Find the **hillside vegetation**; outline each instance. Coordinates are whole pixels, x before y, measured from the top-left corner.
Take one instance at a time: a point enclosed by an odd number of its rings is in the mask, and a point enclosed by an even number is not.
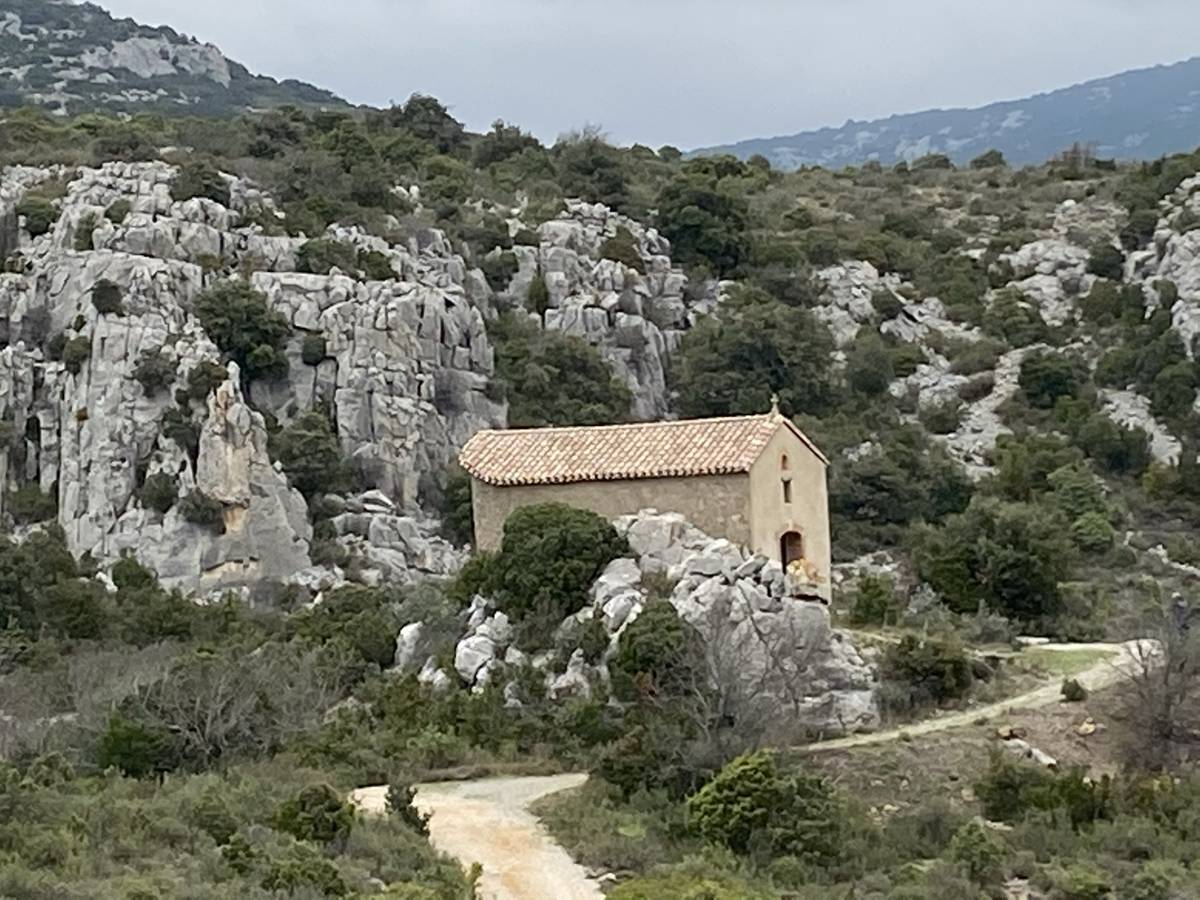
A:
[[[1197,784],[1184,765],[1194,741],[1195,653],[1186,613],[1200,562],[1196,335],[1200,332],[1200,153],[1126,167],[1075,150],[1042,165],[1015,169],[991,152],[960,168],[936,154],[900,166],[778,172],[763,157],[684,159],[676,148],[616,148],[591,131],[545,146],[508,123],[471,135],[433,98],[418,96],[393,109],[357,113],[288,109],[224,119],[7,112],[0,122],[4,332],[0,429],[10,539],[0,544],[0,753],[0,897],[470,897],[469,879],[431,851],[407,792],[413,781],[445,774],[564,767],[593,771],[594,783],[547,813],[557,834],[590,865],[621,874],[613,897],[992,897],[1014,878],[1046,897],[1193,897]],[[597,594],[614,565],[638,556],[628,530],[553,504],[514,515],[499,554],[461,557],[470,529],[467,487],[447,462],[472,428],[765,412],[773,395],[829,455],[837,589],[833,621],[886,638],[869,658],[885,718],[903,722],[1004,690],[1004,677],[970,650],[1030,632],[1069,641],[1171,635],[1175,679],[1127,714],[1135,741],[1112,781],[997,758],[988,770],[961,774],[972,799],[950,810],[934,796],[899,815],[865,807],[812,763],[760,749],[772,723],[711,666],[713,645],[669,603],[695,585],[634,567],[641,616],[617,627]],[[342,804],[352,786],[393,783],[395,815],[368,823]]]

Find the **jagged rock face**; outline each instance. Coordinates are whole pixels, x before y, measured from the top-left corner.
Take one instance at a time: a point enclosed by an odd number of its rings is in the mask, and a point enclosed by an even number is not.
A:
[[[219,48],[183,36],[169,28],[144,27],[129,19],[115,19],[97,5],[66,0],[10,0],[0,12],[0,38],[5,39],[0,55],[0,75],[7,92],[19,98],[16,105],[41,106],[59,113],[104,110],[137,112],[139,107],[155,111],[234,112],[283,104],[345,107],[346,103],[330,93],[305,84],[251,75],[244,67],[224,57]]]
[[[617,650],[622,633],[639,616],[649,599],[642,577],[651,574],[677,583],[669,598],[681,617],[698,630],[709,657],[707,671],[722,673],[723,689],[746,716],[768,723],[778,738],[804,730],[844,733],[878,726],[877,675],[846,635],[833,629],[827,606],[798,597],[778,563],[746,555],[729,541],[708,537],[678,514],[646,511],[619,519],[613,525],[628,541],[635,556],[612,561],[592,586],[590,605],[563,622],[558,633],[564,641],[591,621],[602,621],[610,646],[599,664],[588,664],[581,648],[573,650],[563,671],[550,669],[555,653],[530,656],[513,646],[514,631],[504,613],[496,611],[488,599],[479,596],[462,615],[463,633],[454,650],[454,673],[461,684],[480,691],[484,685],[509,681],[521,666],[531,665],[542,674],[550,697],[585,696],[609,678],[606,662]],[[408,671],[422,670],[425,682],[432,683],[440,671],[428,648],[421,648],[422,629],[411,623],[402,630],[397,642],[397,665]],[[452,676],[442,671],[439,681]]]
[[[669,242],[654,230],[599,205],[569,200],[563,215],[540,226],[538,247],[517,246],[513,249],[520,266],[503,298],[511,305],[524,306],[531,282],[540,271],[549,291],[549,305],[542,323],[545,329],[581,337],[596,347],[634,394],[633,418],[644,420],[662,419],[668,412],[667,366],[669,354],[678,347],[684,332],[717,304],[714,284],[705,298],[693,301],[685,296],[687,277],[671,263]],[[644,275],[621,263],[598,258],[602,242],[616,234],[619,227],[631,233],[646,266]]]
[[[267,456],[264,414],[283,425],[319,404],[331,410],[344,453],[394,508],[353,513],[337,527],[337,540],[358,555],[367,580],[408,579],[405,573],[446,574],[461,558],[424,523],[420,506],[426,490],[475,430],[506,425],[506,406],[491,398],[495,364],[486,325],[499,303],[515,304],[540,267],[553,289],[544,327],[588,338],[634,391],[634,416],[654,419],[667,413],[666,357],[706,304],[684,301],[685,277],[670,263],[668,243],[655,233],[600,206],[572,203],[562,217],[542,225],[539,247],[518,247],[521,269],[506,297],[496,299],[481,272],[456,254],[442,232],[424,228],[397,245],[354,228],[332,227],[327,237],[384,255],[396,276],[386,281],[362,281],[336,270],[325,276],[296,272],[301,238],[268,235],[245,219],[275,215],[273,199],[246,182],[228,175],[229,207],[204,198],[175,201],[171,194],[174,166],[154,163],[109,163],[95,169],[10,167],[0,179],[0,244],[19,255],[24,271],[0,275],[0,413],[21,446],[0,464],[5,486],[33,481],[59,496],[59,516],[73,551],[106,560],[133,549],[170,584],[190,589],[244,585],[277,577],[320,590],[343,582],[343,572],[312,569],[305,506]],[[222,356],[194,316],[195,301],[205,288],[236,271],[250,271],[249,281],[292,326],[287,378],[228,385],[201,404],[199,449],[190,454],[161,433],[176,392],[198,364],[219,362]],[[181,497],[197,489],[225,506],[225,535],[188,524],[173,509],[165,516],[142,507],[137,491],[147,475],[160,473],[176,481]],[[31,238],[13,211],[26,192],[55,181],[66,184],[57,219],[47,234]],[[630,229],[646,260],[647,275],[592,255],[620,226]],[[50,336],[91,343],[85,358],[69,367],[45,354]],[[173,371],[150,393],[132,376],[143,356],[159,356]],[[102,314],[92,302],[92,288],[103,279],[118,286],[122,312]],[[125,215],[109,214],[119,200],[129,205]],[[313,359],[313,341],[325,354]]]

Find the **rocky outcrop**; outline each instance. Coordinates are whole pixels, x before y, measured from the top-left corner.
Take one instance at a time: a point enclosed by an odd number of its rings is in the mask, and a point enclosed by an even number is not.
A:
[[[717,302],[715,285],[698,301],[686,297],[687,277],[670,261],[670,243],[656,231],[600,205],[568,200],[564,213],[538,227],[538,247],[518,245],[512,248],[520,267],[501,300],[511,306],[526,307],[530,285],[540,274],[549,292],[548,307],[538,320],[545,329],[581,337],[596,347],[634,394],[633,417],[643,420],[660,419],[668,413],[668,395],[665,375],[668,358],[697,317],[713,310]],[[628,265],[599,257],[604,241],[617,235],[619,228],[630,233],[644,264],[644,275]]]
[[[0,180],[0,241],[20,253],[20,272],[0,275],[0,336],[8,345],[0,362],[0,412],[18,449],[19,471],[5,462],[0,474],[9,488],[32,481],[59,497],[59,516],[73,551],[106,560],[133,549],[170,584],[189,589],[226,588],[279,577],[319,591],[348,577],[343,569],[313,570],[305,508],[266,454],[266,420],[283,425],[317,406],[330,411],[344,452],[366,484],[384,500],[369,510],[348,507],[333,520],[334,538],[355,559],[355,578],[398,581],[455,570],[461,557],[436,535],[421,505],[458,448],[478,429],[505,426],[506,408],[493,389],[495,370],[487,321],[502,307],[520,304],[539,271],[551,290],[541,327],[581,336],[596,346],[634,393],[634,417],[659,418],[667,413],[666,360],[687,327],[717,301],[685,300],[686,279],[670,260],[668,243],[655,232],[597,205],[574,202],[538,230],[538,246],[516,246],[520,269],[506,294],[495,296],[484,277],[436,229],[418,228],[394,243],[357,229],[335,226],[324,236],[385,259],[394,277],[366,281],[355,273],[308,274],[295,271],[302,238],[266,234],[256,222],[278,216],[273,199],[244,180],[223,175],[231,197],[227,206],[202,197],[178,201],[171,194],[176,168],[162,161],[74,169],[10,167]],[[213,281],[249,272],[249,281],[291,325],[287,377],[238,385],[236,373],[214,396],[192,401],[199,446],[187,449],[163,433],[180,389],[196,366],[222,360],[195,316],[195,300]],[[166,475],[184,498],[195,491],[223,505],[225,534],[189,525],[173,510],[165,515],[143,507],[138,493],[148,475]],[[65,185],[56,220],[47,234],[31,237],[12,212],[25,193],[56,179]],[[643,255],[645,274],[600,256],[601,245],[626,229]],[[121,308],[102,312],[92,301],[92,289],[103,280],[117,286]],[[152,384],[133,377],[147,357],[160,364]],[[57,358],[64,344],[71,344],[70,365]],[[516,217],[511,228],[528,232]]]
[[[586,696],[608,680],[606,661],[617,649],[623,631],[638,618],[648,601],[647,579],[675,585],[668,598],[681,617],[698,631],[708,656],[708,671],[720,674],[720,688],[748,719],[767,723],[780,733],[801,731],[842,732],[875,727],[879,723],[875,673],[847,636],[832,627],[828,607],[809,598],[804,585],[791,581],[778,564],[761,557],[748,557],[728,541],[708,537],[677,514],[662,514],[649,510],[614,522],[635,555],[610,562],[592,587],[590,604],[561,623],[556,651],[529,656],[514,644],[516,634],[506,615],[481,596],[462,614],[463,631],[453,650],[454,673],[438,669],[433,655],[419,662],[421,624],[406,625],[397,641],[397,664],[413,672],[420,666],[425,682],[453,674],[461,684],[477,690],[488,684],[510,684],[525,665],[541,673],[549,697]],[[599,621],[610,645],[600,659],[590,663],[582,647],[573,645],[585,625]]]

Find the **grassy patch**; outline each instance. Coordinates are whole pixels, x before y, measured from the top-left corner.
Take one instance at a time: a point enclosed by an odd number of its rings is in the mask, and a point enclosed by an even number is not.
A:
[[[1036,671],[1066,677],[1073,677],[1115,657],[1115,653],[1111,650],[1096,648],[1057,651],[1034,647],[1024,651],[1015,659],[1018,664]]]

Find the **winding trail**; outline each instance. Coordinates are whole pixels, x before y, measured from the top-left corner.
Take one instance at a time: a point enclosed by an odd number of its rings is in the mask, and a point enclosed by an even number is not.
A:
[[[417,785],[415,806],[429,815],[430,839],[435,848],[457,859],[466,868],[477,862],[483,867],[479,890],[479,900],[603,900],[601,888],[551,837],[528,807],[542,797],[582,785],[588,776],[572,774],[544,777],[511,777]],[[387,785],[357,789],[350,798],[360,810],[369,814],[385,814]]]
[[[973,725],[1003,717],[1017,710],[1037,709],[1061,701],[1061,679],[1057,679],[1034,690],[987,705],[886,730],[855,735],[792,748],[795,753],[816,753],[879,744]],[[1156,655],[1156,642],[1142,640],[1116,644],[1095,643],[1042,645],[1036,649],[1058,652],[1091,650],[1110,651],[1112,655],[1073,677],[1090,692],[1102,690],[1115,684],[1130,673],[1141,660]]]
[[[571,774],[542,777],[507,777],[417,785],[415,805],[429,816],[430,837],[434,847],[458,860],[466,869],[479,862],[483,872],[478,887],[480,900],[604,900],[599,884],[558,845],[528,808],[538,799],[585,784],[587,775]],[[1061,699],[1061,680],[1057,678],[1034,690],[988,705],[879,732],[867,733],[793,748],[793,752],[814,753],[873,745],[973,725],[1023,710],[1049,706]],[[1157,645],[1150,641],[1132,641],[1122,644],[1043,644],[1039,649],[1051,651],[1108,651],[1110,656],[1074,677],[1090,692],[1110,687],[1128,675],[1141,661],[1156,655]],[[357,789],[350,798],[366,814],[385,814],[387,785]]]

